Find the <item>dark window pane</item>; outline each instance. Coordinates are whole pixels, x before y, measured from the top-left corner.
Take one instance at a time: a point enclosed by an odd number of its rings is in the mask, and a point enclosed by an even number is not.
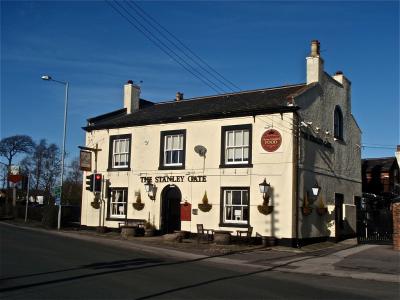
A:
[[[248,207],[243,207],[243,216],[242,220],[247,221],[248,221],[249,217],[249,211]]]
[[[241,203],[241,191],[233,191],[232,194],[232,202],[233,204],[237,204],[240,205]]]

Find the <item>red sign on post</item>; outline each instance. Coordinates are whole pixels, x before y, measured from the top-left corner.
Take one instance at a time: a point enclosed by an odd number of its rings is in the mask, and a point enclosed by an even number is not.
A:
[[[182,204],[181,205],[181,221],[191,221],[191,204],[186,202]]]
[[[263,149],[268,152],[273,152],[277,150],[281,146],[282,142],[282,137],[280,133],[276,130],[274,129],[270,129],[265,132],[264,133],[261,138],[261,144]]]
[[[17,183],[22,180],[22,175],[15,175],[11,174],[9,175],[8,176],[8,181],[12,182],[13,183]]]

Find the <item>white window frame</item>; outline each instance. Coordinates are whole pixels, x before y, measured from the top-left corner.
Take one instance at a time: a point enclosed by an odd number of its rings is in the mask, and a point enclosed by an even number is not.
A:
[[[249,220],[250,213],[249,194],[249,190],[247,189],[231,189],[227,188],[223,190],[223,223],[228,224],[248,224]],[[233,192],[240,192],[241,202],[241,204],[233,204]],[[231,210],[232,217],[231,219],[227,219],[227,208],[231,207],[232,212]],[[243,220],[244,214],[244,208],[247,207],[248,213],[248,218],[247,220]],[[247,195],[247,204],[243,204],[243,197],[244,193],[248,194]],[[241,215],[240,213],[240,218],[236,219],[235,216],[235,211],[239,211],[240,209]],[[227,197],[230,192],[230,199]]]
[[[163,165],[166,166],[181,166],[183,165],[184,151],[184,134],[170,134],[164,136],[164,146],[163,153],[164,151],[163,160]],[[172,157],[174,151],[178,151],[177,155],[178,159],[178,163],[167,163],[167,155],[169,155],[169,153]],[[173,139],[174,137],[178,137],[179,142],[177,143],[179,144],[177,148],[174,148],[173,143]],[[168,137],[172,139],[171,145],[171,149],[167,149],[168,145],[167,141]],[[172,158],[171,156],[171,160],[172,162]]]
[[[113,140],[112,151],[112,168],[125,168],[129,167],[130,153],[130,138],[122,138],[120,139],[115,139]],[[117,152],[116,149],[116,145],[117,143],[122,144],[120,143],[124,141],[126,142],[125,149],[122,151]],[[121,165],[116,165],[116,157],[122,158],[121,157],[125,155],[126,155],[126,159],[125,164]],[[120,145],[118,150],[121,150],[121,146]]]
[[[109,217],[112,218],[125,218],[126,216],[126,208],[128,200],[128,189],[124,188],[112,188],[110,193],[109,206]],[[122,198],[123,202],[117,200],[120,198],[116,199],[116,194],[122,194]]]
[[[249,163],[250,155],[250,144],[249,146],[250,138],[250,130],[246,129],[236,129],[232,130],[229,130],[225,131],[225,164],[229,165],[240,164],[245,164]],[[241,145],[237,145],[236,142],[236,135],[237,131],[241,133],[242,143]],[[241,160],[236,160],[235,162],[235,154],[238,149],[241,153]],[[229,133],[233,133],[233,145],[229,145]],[[232,149],[233,151],[233,161],[229,161],[229,156],[228,152]],[[244,133],[247,132],[248,136],[247,143],[245,143],[244,138]],[[246,148],[247,150],[247,158],[245,161],[244,157],[244,153]]]

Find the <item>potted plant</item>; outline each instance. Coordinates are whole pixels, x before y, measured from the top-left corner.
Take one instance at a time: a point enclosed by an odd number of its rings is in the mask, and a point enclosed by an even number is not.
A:
[[[202,203],[198,204],[198,207],[201,211],[206,212],[210,211],[212,207],[212,205],[208,203],[208,201],[207,192],[205,191],[202,201]]]
[[[317,213],[321,216],[327,213],[328,211],[321,196],[320,195],[318,203],[318,207],[316,209]]]
[[[99,209],[100,207],[100,201],[99,200],[95,200],[90,203],[93,208],[95,209]]]
[[[144,207],[144,203],[141,202],[141,195],[140,190],[136,198],[136,202],[135,202],[132,204],[134,209],[138,210],[139,211],[143,209]]]
[[[147,221],[144,226],[145,229],[144,236],[149,237],[154,236],[156,231],[156,229],[155,225],[148,221]]]
[[[311,208],[313,207],[310,207],[308,199],[308,194],[309,193],[305,192],[303,200],[302,212],[304,216],[306,216],[310,215],[313,209]]]

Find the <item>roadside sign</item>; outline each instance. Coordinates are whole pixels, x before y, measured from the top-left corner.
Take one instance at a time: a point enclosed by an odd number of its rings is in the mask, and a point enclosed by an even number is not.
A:
[[[53,194],[56,198],[60,198],[61,196],[61,186],[57,186],[53,188]]]
[[[56,197],[55,200],[55,205],[59,205],[58,206],[61,204],[61,200],[60,197]]]
[[[22,175],[17,175],[11,174],[9,175],[8,176],[8,181],[12,182],[13,183],[17,183],[22,180]]]

